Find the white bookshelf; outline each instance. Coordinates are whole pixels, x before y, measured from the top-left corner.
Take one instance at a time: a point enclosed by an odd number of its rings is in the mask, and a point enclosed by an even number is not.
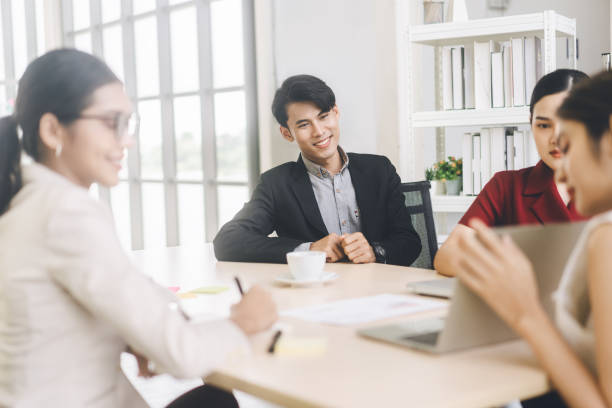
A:
[[[543,62],[543,74],[556,70],[556,56],[557,38],[570,38],[571,44],[575,44],[576,32],[576,23],[574,19],[563,16],[553,11],[546,11],[538,13],[471,20],[466,22],[419,25],[410,24],[410,12],[414,14],[416,8],[412,0],[396,0],[397,26],[398,75],[400,124],[400,172],[403,179],[410,180],[422,180],[427,163],[423,163],[422,144],[416,133],[425,128],[438,128],[437,135],[444,137],[444,129],[452,126],[476,127],[525,125],[529,123],[529,106],[510,107],[506,108],[420,111],[414,108],[417,104],[414,95],[422,84],[418,77],[414,79],[413,70],[415,65],[412,60],[415,46],[432,46],[439,57],[442,46],[453,46],[488,40],[505,41],[517,36],[539,36],[542,40]],[[474,200],[475,196],[446,196],[432,195],[433,211],[439,213],[453,212],[464,213]],[[435,66],[436,79],[435,92],[438,107],[442,107],[441,76],[441,63],[438,57]],[[573,64],[576,68],[576,57],[574,52]],[[438,159],[447,155],[437,154]]]
[[[464,212],[471,205],[475,198],[475,196],[462,196],[464,195],[456,196],[439,195],[431,194],[432,202],[433,212],[440,212],[444,213],[451,212]]]
[[[495,108],[484,110],[469,109],[463,110],[430,111],[418,112],[413,113],[412,118],[412,126],[415,128],[440,127],[463,126],[491,126],[521,124],[529,124],[529,106],[520,106],[522,107],[499,108]]]
[[[411,26],[410,31],[411,41],[425,45],[439,46],[446,45],[459,45],[467,42],[480,41],[484,39],[498,41],[506,40],[511,36],[543,35],[545,30],[557,37],[575,36],[575,19],[570,19],[551,10],[538,13],[470,20],[466,22],[432,24]]]

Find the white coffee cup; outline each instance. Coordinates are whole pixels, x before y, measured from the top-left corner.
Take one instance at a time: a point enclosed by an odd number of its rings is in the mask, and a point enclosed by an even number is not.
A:
[[[286,254],[287,260],[291,274],[296,281],[315,280],[321,279],[326,259],[326,253],[322,251],[303,251],[301,252],[291,252]]]

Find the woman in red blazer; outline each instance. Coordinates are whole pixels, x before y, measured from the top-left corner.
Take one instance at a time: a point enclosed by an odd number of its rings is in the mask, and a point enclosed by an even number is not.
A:
[[[541,159],[536,166],[518,170],[498,172],[485,186],[436,254],[433,265],[440,274],[454,276],[456,268],[454,263],[459,237],[474,232],[466,225],[471,218],[479,218],[489,226],[493,226],[576,221],[584,219],[576,211],[574,205],[570,201],[564,184],[554,182],[554,172],[562,155],[556,143],[558,128],[558,121],[556,112],[573,84],[589,77],[578,70],[560,69],[546,75],[537,83],[532,94],[530,106],[530,124],[537,149]]]

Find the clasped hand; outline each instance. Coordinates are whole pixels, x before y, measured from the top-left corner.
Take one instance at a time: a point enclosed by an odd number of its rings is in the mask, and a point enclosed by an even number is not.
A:
[[[370,263],[375,261],[375,257],[374,252],[364,235],[360,232],[340,235],[333,233],[311,244],[310,250],[315,251],[322,251],[326,253],[326,261],[332,263],[347,258],[353,263]]]

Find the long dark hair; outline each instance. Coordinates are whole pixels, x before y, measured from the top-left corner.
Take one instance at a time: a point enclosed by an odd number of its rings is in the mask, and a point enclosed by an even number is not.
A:
[[[594,152],[599,152],[599,143],[603,135],[610,130],[610,117],[612,114],[612,72],[605,71],[598,74],[589,80],[584,82],[572,89],[558,110],[558,115],[563,119],[576,121],[582,123],[585,127]]]
[[[6,211],[12,198],[20,189],[22,185],[20,159],[22,149],[36,161],[40,161],[43,152],[39,136],[39,121],[45,113],[53,113],[65,126],[75,119],[91,102],[91,97],[95,90],[104,85],[119,81],[117,77],[103,61],[89,54],[73,49],[58,49],[47,53],[31,62],[20,79],[14,114],[0,119],[0,216]],[[19,139],[18,126],[22,132],[21,140]]]
[[[538,101],[546,96],[570,90],[574,85],[584,80],[590,78],[584,72],[572,69],[558,69],[545,75],[538,81],[533,90],[530,103],[530,118],[532,117],[534,108]]]

